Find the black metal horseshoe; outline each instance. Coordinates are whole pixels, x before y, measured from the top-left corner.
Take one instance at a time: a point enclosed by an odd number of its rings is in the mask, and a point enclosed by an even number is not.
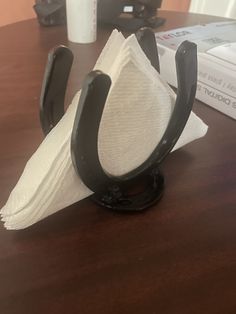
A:
[[[121,176],[113,176],[107,173],[102,167],[99,160],[98,151],[98,132],[101,119],[107,96],[111,85],[111,81],[109,76],[99,71],[93,71],[88,74],[84,82],[74,123],[71,140],[71,154],[74,167],[76,171],[86,186],[94,192],[93,200],[101,205],[114,210],[123,211],[139,211],[151,206],[161,198],[164,188],[164,179],[159,170],[159,166],[175,145],[183,130],[190,114],[194,100],[196,91],[197,75],[197,52],[195,44],[185,40],[179,47],[176,53],[176,65],[178,85],[176,103],[173,112],[166,130],[160,142],[146,161],[134,170]],[[155,35],[146,30],[141,30],[137,36],[142,48],[154,67],[159,71],[159,63],[157,50],[154,44]],[[136,193],[132,191],[140,183],[144,184],[142,190]],[[48,110],[40,110],[47,115]],[[53,92],[47,93],[53,96]]]

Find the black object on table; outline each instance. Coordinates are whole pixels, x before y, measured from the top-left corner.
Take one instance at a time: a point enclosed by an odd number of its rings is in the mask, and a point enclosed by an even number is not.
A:
[[[160,165],[170,152],[179,138],[185,126],[191,112],[196,93],[197,73],[197,52],[195,43],[185,41],[179,47],[176,54],[176,62],[178,86],[176,102],[174,109],[166,130],[156,148],[145,162],[127,174],[120,176],[113,176],[105,172],[100,163],[98,152],[98,133],[104,107],[111,84],[110,76],[99,71],[93,71],[88,74],[84,81],[74,123],[71,140],[71,154],[74,167],[83,182],[95,194],[91,197],[95,202],[107,208],[118,211],[141,211],[153,205],[162,197],[164,189],[164,178],[159,169]],[[40,113],[42,129],[46,135],[54,127],[64,114],[64,99],[69,75],[73,60],[73,53],[67,47],[58,47],[50,52],[41,94]],[[151,29],[143,28],[137,34],[137,38],[142,48],[154,67],[159,71],[159,61],[154,34]],[[130,190],[141,183],[145,182],[143,189],[137,193],[131,194]]]

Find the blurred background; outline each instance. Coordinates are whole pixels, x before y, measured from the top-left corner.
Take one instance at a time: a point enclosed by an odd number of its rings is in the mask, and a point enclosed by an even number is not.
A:
[[[223,16],[227,17],[236,18],[236,0],[222,0],[218,1],[214,0],[163,0],[161,9],[166,10],[183,11],[187,11],[205,14]],[[13,1],[5,0],[0,0],[0,26],[6,25],[8,24],[35,17],[34,12],[32,8],[35,2],[34,0],[17,0]]]

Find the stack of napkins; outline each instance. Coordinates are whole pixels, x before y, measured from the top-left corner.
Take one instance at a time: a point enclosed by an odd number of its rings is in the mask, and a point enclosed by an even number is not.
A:
[[[98,147],[101,163],[105,170],[114,175],[124,174],[137,167],[148,158],[160,140],[168,124],[175,102],[175,95],[171,88],[162,80],[160,76],[152,66],[140,47],[134,34],[126,39],[116,29],[111,35],[94,68],[102,71],[110,75],[112,83],[106,103],[99,131]],[[54,129],[50,132],[26,165],[23,173],[7,202],[1,211],[1,215],[7,229],[20,229],[25,228],[50,215],[92,194],[75,172],[71,161],[70,148],[71,133],[80,94],[78,91],[64,116]],[[174,150],[192,141],[205,135],[208,127],[192,112],[189,120]]]

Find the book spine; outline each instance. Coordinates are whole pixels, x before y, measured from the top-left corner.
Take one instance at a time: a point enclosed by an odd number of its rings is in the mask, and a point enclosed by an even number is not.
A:
[[[216,63],[211,60],[206,60],[199,55],[198,70],[198,84],[196,98],[216,109],[225,114],[235,119],[236,119],[236,73],[225,65]]]
[[[229,95],[203,82],[198,80],[196,98],[210,106],[227,115],[235,119],[236,119],[236,98]]]

